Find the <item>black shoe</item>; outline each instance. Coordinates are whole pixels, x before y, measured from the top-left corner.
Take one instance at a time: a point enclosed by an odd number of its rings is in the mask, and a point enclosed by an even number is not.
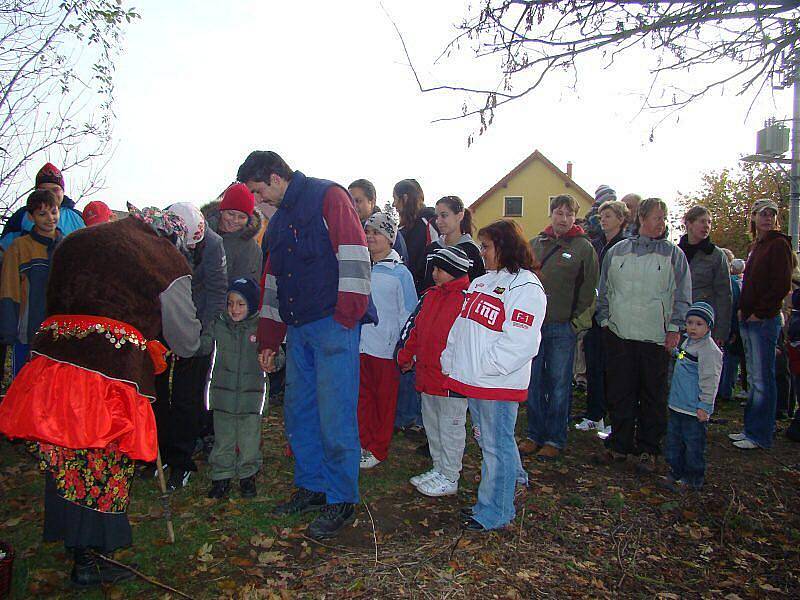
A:
[[[275,515],[284,515],[299,514],[321,509],[326,503],[326,495],[322,492],[316,492],[303,488],[299,488],[292,495],[289,501],[275,507],[272,512]]]
[[[241,496],[243,498],[255,498],[257,494],[257,490],[255,480],[257,475],[253,475],[246,478],[240,479],[239,483]]]
[[[429,445],[427,441],[423,444],[422,444],[415,449],[415,453],[424,457],[429,458],[431,457]]]
[[[355,517],[354,505],[350,503],[340,503],[336,504],[327,504],[323,507],[319,516],[309,525],[307,530],[310,536],[316,539],[324,539],[336,536],[341,530],[345,526],[353,521]]]
[[[402,428],[402,432],[407,438],[420,440],[425,439],[426,436],[424,428],[420,425],[410,425]]]
[[[167,489],[170,491],[174,491],[182,488],[187,485],[192,472],[177,468],[171,469],[169,478],[167,484]]]
[[[74,565],[70,577],[72,584],[77,587],[84,588],[98,586],[102,584],[110,584],[133,579],[136,575],[130,571],[98,559],[90,549],[84,548],[76,548],[74,552]]]
[[[462,507],[459,512],[460,516],[464,519],[471,519],[474,515],[474,509],[471,507]]]
[[[211,488],[207,495],[208,498],[217,499],[221,499],[225,497],[228,493],[230,489],[230,479],[222,479],[220,480],[213,480]]]
[[[469,518],[464,524],[463,527],[464,531],[469,532],[484,532],[488,531],[486,528],[473,518]]]

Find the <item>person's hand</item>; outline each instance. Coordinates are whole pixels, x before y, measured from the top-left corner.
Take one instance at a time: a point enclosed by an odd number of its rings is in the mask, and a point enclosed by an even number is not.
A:
[[[672,352],[678,345],[680,341],[680,332],[668,332],[665,339],[664,346],[667,352]]]
[[[413,369],[414,363],[412,362],[401,365],[399,365],[399,367],[402,373],[406,373]]]
[[[709,421],[710,416],[709,415],[704,409],[700,408],[698,408],[696,412],[698,420],[702,423]]]
[[[262,370],[267,373],[271,373],[275,371],[275,351],[270,349],[264,349],[259,353],[258,358],[259,364]]]

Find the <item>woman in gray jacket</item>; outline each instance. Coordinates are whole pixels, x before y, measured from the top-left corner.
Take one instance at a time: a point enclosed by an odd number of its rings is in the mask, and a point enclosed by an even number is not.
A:
[[[722,249],[713,244],[710,237],[712,218],[708,209],[700,204],[690,207],[682,219],[687,232],[682,236],[678,245],[683,251],[688,261],[692,280],[692,302],[704,301],[711,305],[716,313],[715,325],[711,335],[720,347],[729,340],[732,300],[729,265],[727,257]]]

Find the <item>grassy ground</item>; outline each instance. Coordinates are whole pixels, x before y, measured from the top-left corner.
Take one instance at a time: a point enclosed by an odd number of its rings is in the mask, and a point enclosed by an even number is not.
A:
[[[259,497],[243,501],[236,490],[229,500],[216,502],[204,498],[209,485],[206,464],[188,486],[170,497],[178,542],[168,545],[156,480],[136,480],[129,514],[134,528],[134,547],[116,555],[122,562],[137,563],[142,572],[195,598],[292,598],[296,597],[381,598],[495,597],[499,598],[582,597],[728,598],[800,597],[798,544],[800,537],[798,452],[800,447],[779,437],[773,451],[738,451],[727,442],[726,434],[741,429],[741,410],[737,403],[721,407],[720,416],[730,421],[710,427],[708,482],[702,493],[676,497],[660,490],[654,479],[635,475],[631,464],[616,468],[592,466],[590,458],[600,447],[594,435],[571,431],[569,448],[560,460],[548,464],[526,459],[532,485],[523,509],[509,530],[487,534],[461,534],[457,511],[474,500],[480,458],[474,441],[469,439],[460,494],[439,500],[421,497],[407,482],[408,477],[429,468],[426,460],[412,452],[418,441],[396,437],[389,460],[361,476],[362,501],[356,522],[340,538],[323,544],[304,537],[304,528],[314,516],[274,519],[268,509],[291,492],[292,461],[283,455],[282,417],[278,408],[264,422],[264,468],[259,477]],[[140,580],[86,593],[72,591],[67,580],[68,558],[60,545],[41,543],[42,477],[22,447],[0,441],[0,537],[16,547],[13,598],[168,598],[176,596]]]

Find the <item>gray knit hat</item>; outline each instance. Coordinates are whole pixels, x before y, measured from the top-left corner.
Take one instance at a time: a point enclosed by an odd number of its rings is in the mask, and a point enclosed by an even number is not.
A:
[[[378,211],[371,215],[367,220],[364,227],[372,227],[389,239],[392,244],[394,244],[396,240],[398,225],[395,219],[391,216],[385,213]]]
[[[595,193],[595,203],[598,205],[610,200],[616,200],[617,198],[616,192],[610,186],[606,185],[600,185],[597,189]]]
[[[691,304],[686,314],[686,319],[690,316],[697,316],[705,320],[710,328],[714,327],[715,314],[714,310],[707,302],[698,301]]]

